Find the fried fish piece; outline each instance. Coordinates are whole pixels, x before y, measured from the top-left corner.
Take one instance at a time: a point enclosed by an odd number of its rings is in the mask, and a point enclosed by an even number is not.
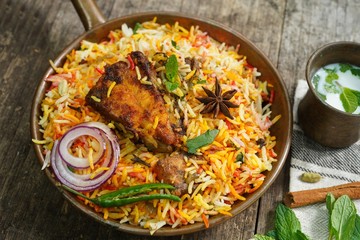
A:
[[[147,58],[142,52],[137,51],[129,53],[129,55],[135,66],[124,61],[120,61],[114,64],[105,67],[105,74],[99,79],[94,87],[89,92],[86,97],[86,102],[106,118],[122,124],[128,130],[132,131],[136,137],[142,140],[149,150],[160,152],[171,152],[180,142],[180,135],[176,130],[179,123],[166,108],[163,98],[161,94],[154,84],[156,80],[156,71]],[[112,85],[114,81],[115,83],[111,91],[109,89]]]

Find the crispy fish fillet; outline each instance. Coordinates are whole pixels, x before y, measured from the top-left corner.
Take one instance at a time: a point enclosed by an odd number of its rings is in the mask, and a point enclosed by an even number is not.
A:
[[[150,150],[161,152],[171,152],[175,146],[179,144],[180,134],[176,131],[178,123],[172,115],[167,110],[162,96],[155,86],[156,77],[156,73],[153,67],[143,53],[137,51],[130,53],[130,57],[139,70],[140,76],[136,71],[136,67],[132,69],[127,62],[121,61],[109,66],[105,66],[105,74],[101,76],[97,83],[89,92],[86,97],[86,102],[106,118],[122,124],[128,130],[132,131],[137,137],[141,139]],[[115,86],[109,91],[110,86],[115,81]],[[145,84],[141,83],[140,79],[149,83]],[[108,92],[110,92],[110,96],[108,96]]]

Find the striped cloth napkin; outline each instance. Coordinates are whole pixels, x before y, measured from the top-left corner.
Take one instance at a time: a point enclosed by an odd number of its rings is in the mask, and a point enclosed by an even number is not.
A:
[[[360,141],[347,148],[339,149],[335,149],[322,146],[305,136],[298,125],[297,112],[298,104],[308,90],[308,86],[306,80],[299,80],[296,88],[293,109],[294,123],[294,127],[291,157],[290,178],[289,191],[296,191],[319,188],[327,187],[356,181],[360,181]],[[302,231],[313,240],[324,240],[328,239],[328,212],[324,203],[320,203],[312,205],[293,209],[301,223]],[[298,178],[305,172],[315,172],[320,174],[322,178],[318,183],[309,183],[303,182]],[[360,200],[353,200],[357,208],[357,212],[360,216]],[[336,132],[333,136],[336,137]]]

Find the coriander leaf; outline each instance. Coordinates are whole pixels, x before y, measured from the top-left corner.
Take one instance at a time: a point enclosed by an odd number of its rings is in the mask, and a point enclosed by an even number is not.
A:
[[[251,239],[254,240],[275,240],[275,238],[264,235],[261,235],[257,234]]]
[[[352,74],[358,77],[360,77],[360,68],[352,68],[351,71]]]
[[[353,93],[351,89],[345,88],[344,88],[342,93],[340,95],[340,99],[344,108],[344,109],[346,112],[351,113],[353,112],[357,109],[358,105],[358,100],[357,96]]]
[[[297,231],[301,231],[301,227],[300,223],[295,214],[291,209],[282,204],[279,204],[276,209],[275,214],[276,212],[275,219],[275,229],[279,240],[286,240],[293,239],[292,237]]]
[[[328,74],[325,79],[326,82],[331,84],[333,81],[338,79],[339,78],[338,74],[335,73],[335,72],[332,72],[328,73]]]
[[[348,70],[352,69],[352,66],[349,64],[340,63],[339,66],[340,64],[340,71],[344,73],[345,72]]]
[[[351,200],[347,195],[343,195],[336,200],[334,204],[331,216],[331,225],[333,230],[335,234],[336,239],[350,239],[350,238],[353,233],[355,229],[356,208],[354,204]]]
[[[177,46],[176,42],[173,40],[171,40],[171,42],[172,46],[176,48]]]
[[[141,24],[137,22],[134,27],[133,33],[136,34],[138,29],[139,29],[143,26]]]
[[[178,72],[178,63],[177,59],[175,55],[171,55],[168,59],[165,65],[165,69],[166,77],[168,80],[168,81],[173,82],[175,81],[175,77],[177,76]]]
[[[202,147],[212,143],[219,132],[219,130],[217,129],[212,129],[214,130],[209,130],[202,134],[192,139],[188,140],[187,139],[186,145],[188,149],[188,153],[194,154],[197,150],[198,149]]]
[[[353,233],[351,237],[351,240],[359,240],[360,238],[360,216],[358,215],[356,215],[355,222],[355,228]]]

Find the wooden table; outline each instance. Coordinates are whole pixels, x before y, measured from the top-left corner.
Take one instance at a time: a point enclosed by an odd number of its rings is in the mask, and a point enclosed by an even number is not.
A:
[[[83,27],[70,1],[24,0],[0,0],[0,73],[1,79],[0,100],[0,239],[156,239],[151,237],[129,235],[100,224],[89,218],[69,204],[54,187],[41,170],[34,153],[31,141],[29,118],[32,98],[36,87],[49,65],[48,60],[54,59],[63,48],[84,31]],[[137,12],[163,10],[170,11],[178,11],[212,19],[222,23],[243,34],[257,45],[277,67],[286,83],[289,94],[293,96],[296,80],[304,77],[305,64],[310,55],[315,49],[328,42],[341,40],[360,41],[360,0],[348,0],[335,1],[325,0],[318,1],[284,0],[221,0],[190,0],[147,0],[109,0],[97,2],[108,19]],[[264,233],[273,228],[274,210],[277,204],[282,201],[283,195],[287,190],[289,161],[280,176],[264,196],[245,211],[225,223],[208,230],[188,235],[171,237],[167,239],[249,239],[256,233]]]

